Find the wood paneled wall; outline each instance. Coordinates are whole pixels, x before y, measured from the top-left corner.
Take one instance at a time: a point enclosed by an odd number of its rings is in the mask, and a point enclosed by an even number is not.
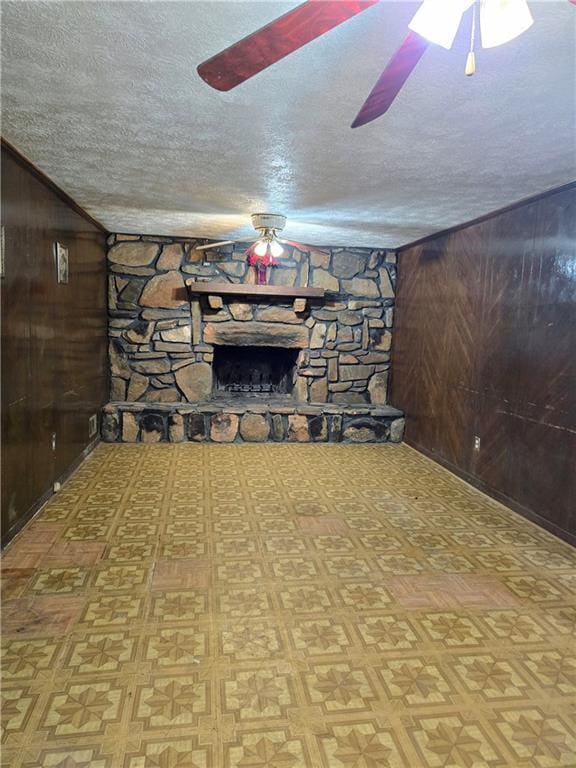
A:
[[[393,353],[392,404],[407,411],[406,442],[531,519],[568,540],[576,543],[576,185],[568,186],[455,231],[419,243],[400,252]],[[480,437],[480,450],[474,450],[474,436]]]
[[[91,414],[98,413],[107,396],[106,338],[107,334],[105,233],[76,210],[16,154],[2,145],[2,220],[5,236],[5,276],[1,279],[2,319],[2,542],[8,540],[51,491],[54,481],[66,474],[94,438],[89,438],[88,419]],[[56,240],[69,247],[70,275],[68,285],[57,284],[52,244]],[[56,449],[52,449],[52,434],[56,436]]]

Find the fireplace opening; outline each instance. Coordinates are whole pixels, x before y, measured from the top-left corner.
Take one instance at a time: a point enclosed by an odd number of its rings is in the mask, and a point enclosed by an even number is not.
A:
[[[293,373],[299,351],[298,349],[260,346],[237,346],[215,345],[213,367],[214,375],[214,394],[235,394],[245,396],[256,396],[264,394],[277,395],[288,394],[292,391],[293,381]]]

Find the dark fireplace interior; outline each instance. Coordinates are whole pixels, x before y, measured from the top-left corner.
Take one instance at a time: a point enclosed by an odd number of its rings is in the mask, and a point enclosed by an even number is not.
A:
[[[216,395],[225,393],[246,396],[253,396],[265,394],[276,395],[288,394],[292,391],[293,379],[293,372],[299,350],[295,349],[261,346],[231,346],[217,345],[214,349],[214,391]]]

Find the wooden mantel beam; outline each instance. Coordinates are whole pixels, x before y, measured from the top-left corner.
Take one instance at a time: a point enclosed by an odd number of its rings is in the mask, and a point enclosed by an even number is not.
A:
[[[192,294],[226,296],[251,296],[271,298],[287,298],[291,299],[302,298],[324,298],[326,289],[319,287],[297,287],[277,285],[253,285],[242,283],[232,283],[209,281],[203,281],[187,280],[188,291]]]

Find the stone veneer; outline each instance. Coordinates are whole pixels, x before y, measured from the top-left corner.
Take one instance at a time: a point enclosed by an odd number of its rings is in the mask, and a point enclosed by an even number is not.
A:
[[[284,404],[285,440],[299,417],[304,416],[309,436],[308,419],[318,417],[318,413],[299,414],[304,404],[331,404],[335,415],[357,407],[360,416],[375,418],[371,439],[390,439],[390,422],[402,414],[386,407],[396,271],[396,255],[382,250],[334,248],[307,252],[289,248],[269,276],[271,285],[323,287],[327,297],[311,301],[304,311],[295,310],[292,299],[224,299],[221,308],[210,308],[207,297],[189,296],[186,281],[254,283],[254,272],[245,262],[245,244],[198,252],[199,240],[118,234],[108,238],[111,402],[105,413],[104,439],[142,439],[142,430],[130,421],[140,422],[145,404],[156,404],[162,439],[172,439],[166,412],[184,415],[204,405],[214,413],[218,409],[212,399],[212,366],[215,344],[287,346],[300,348],[295,369],[292,401]],[[257,423],[258,400],[252,400],[249,408],[230,401],[227,413],[254,412],[253,424]],[[274,412],[266,410],[266,426],[259,431],[274,439],[272,428]],[[239,420],[234,439],[250,433],[250,428],[241,429]],[[330,433],[328,421],[316,436]],[[203,431],[208,440],[214,431],[209,425]],[[126,412],[126,429],[118,423]],[[195,439],[186,428],[185,439]]]
[[[259,405],[256,400],[239,405],[231,402],[207,403],[202,405],[126,403],[110,403],[103,408],[102,437],[109,442],[180,442],[184,441],[228,443],[233,442],[340,442],[357,443],[380,442],[401,442],[404,428],[403,412],[389,406],[342,406],[326,404],[273,404]]]

